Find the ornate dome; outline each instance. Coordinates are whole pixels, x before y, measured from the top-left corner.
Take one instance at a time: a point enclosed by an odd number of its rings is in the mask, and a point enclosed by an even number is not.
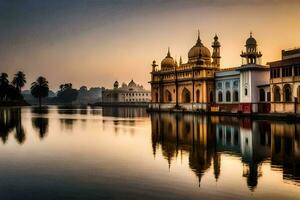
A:
[[[256,42],[255,38],[252,37],[252,32],[250,32],[250,36],[247,40],[246,42],[246,46],[255,45],[256,47],[257,43],[257,40]]]
[[[168,48],[168,52],[166,57],[162,60],[161,65],[161,70],[166,70],[173,69],[175,66],[175,62],[173,58],[172,58],[170,54],[170,50]]]
[[[211,54],[209,49],[203,45],[200,39],[200,35],[198,33],[198,38],[196,44],[192,47],[188,53],[189,62],[191,63],[195,62],[202,61],[206,64],[209,64],[210,62]]]

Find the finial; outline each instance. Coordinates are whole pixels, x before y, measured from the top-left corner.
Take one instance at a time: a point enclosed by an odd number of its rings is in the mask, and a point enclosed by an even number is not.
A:
[[[182,65],[182,57],[180,55],[179,65]]]
[[[200,36],[200,32],[198,28],[198,33],[197,44],[200,44],[201,42]]]
[[[218,37],[216,33],[215,34],[214,39],[217,40],[218,40]]]
[[[168,51],[167,56],[170,57],[171,56],[170,53],[170,47],[168,47]]]
[[[252,31],[250,31],[250,37],[252,37]]]

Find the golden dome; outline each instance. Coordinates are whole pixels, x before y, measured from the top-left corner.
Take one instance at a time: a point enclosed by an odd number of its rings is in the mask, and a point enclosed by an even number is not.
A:
[[[161,65],[161,70],[169,70],[174,68],[175,66],[175,62],[173,58],[172,58],[170,54],[170,50],[168,48],[168,52],[166,57],[162,60]]]
[[[196,44],[192,47],[188,53],[189,63],[197,63],[202,60],[203,64],[210,64],[211,54],[209,49],[203,45],[200,39],[200,35],[198,33],[198,38]]]

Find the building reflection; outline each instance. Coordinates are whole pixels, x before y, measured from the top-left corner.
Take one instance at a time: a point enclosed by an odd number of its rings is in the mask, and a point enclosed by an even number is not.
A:
[[[102,115],[105,116],[111,117],[126,118],[132,118],[147,117],[148,115],[147,116],[146,108],[136,107],[103,107],[102,110]]]
[[[156,156],[158,147],[162,149],[162,154],[167,161],[169,166],[172,164],[172,160],[176,158],[180,152],[184,152],[188,154],[190,168],[195,174],[199,180],[199,186],[204,173],[211,168],[213,169],[216,182],[221,175],[221,158],[222,154],[227,154],[239,157],[243,166],[236,171],[240,170],[250,190],[254,191],[259,182],[259,178],[263,175],[262,164],[271,160],[272,164],[272,169],[277,168],[282,169],[284,179],[288,179],[295,183],[299,182],[300,158],[300,146],[299,140],[300,124],[293,124],[293,125],[282,123],[266,121],[255,121],[248,118],[244,118],[240,119],[232,117],[218,117],[181,114],[151,114],[152,132],[152,144],[154,157]]]
[[[137,125],[138,121],[137,118],[144,118],[148,116],[147,111],[146,113],[146,108],[138,107],[103,107],[101,111],[102,111],[102,116],[105,116],[102,120],[103,124],[103,129],[105,129],[110,126],[113,125],[115,134],[116,133],[117,135],[119,132],[124,133],[128,132],[132,135],[134,135],[135,131],[133,127]]]
[[[271,162],[272,168],[282,170],[283,174],[283,179],[289,181],[298,185],[300,184],[300,124],[292,124],[282,123],[276,122],[278,123],[271,123],[271,130],[272,134],[271,147],[271,151],[272,153],[271,158]]]

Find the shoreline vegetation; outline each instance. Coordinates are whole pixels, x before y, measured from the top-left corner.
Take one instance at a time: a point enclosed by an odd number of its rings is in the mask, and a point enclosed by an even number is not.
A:
[[[57,92],[54,92],[49,89],[49,83],[46,78],[41,76],[36,79],[30,86],[30,90],[22,90],[26,83],[26,77],[23,72],[19,71],[14,76],[10,82],[8,74],[4,72],[0,73],[0,107],[31,106],[39,105],[40,107],[43,105],[64,105],[68,106],[77,105],[87,105],[99,102],[101,97],[102,91],[105,88],[96,87],[92,87],[89,89],[85,86],[83,86],[78,89],[73,88],[72,83],[65,83],[60,85]]]

